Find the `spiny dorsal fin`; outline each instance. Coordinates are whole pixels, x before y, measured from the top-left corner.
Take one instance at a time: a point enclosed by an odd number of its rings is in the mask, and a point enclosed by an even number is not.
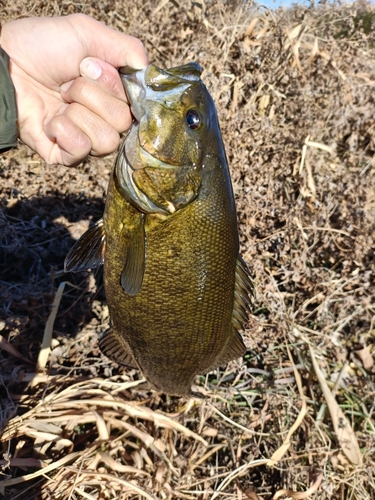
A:
[[[141,289],[145,270],[146,258],[145,251],[146,253],[145,232],[145,215],[140,213],[139,222],[134,228],[131,234],[131,238],[128,245],[123,270],[121,274],[121,283],[122,287],[127,294],[134,296],[138,294]]]
[[[235,276],[235,294],[233,311],[232,322],[233,325],[236,330],[242,330],[247,322],[247,317],[250,310],[250,303],[251,305],[250,296],[252,295],[253,287],[249,276],[249,272],[246,264],[240,255],[238,255]]]
[[[103,354],[112,360],[122,365],[126,366],[139,369],[131,353],[129,348],[121,338],[116,332],[112,326],[111,328],[104,333],[99,343],[99,347]]]
[[[105,247],[105,236],[103,224],[103,219],[100,219],[81,236],[71,249],[67,255],[64,262],[64,272],[76,272],[87,271],[90,269],[94,269],[100,266],[104,263]]]

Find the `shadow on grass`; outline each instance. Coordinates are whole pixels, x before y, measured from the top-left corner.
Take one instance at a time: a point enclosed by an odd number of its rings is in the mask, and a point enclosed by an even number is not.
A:
[[[92,223],[101,217],[104,209],[103,199],[80,196],[67,196],[57,194],[53,196],[39,197],[18,201],[9,208],[4,208],[0,213],[1,234],[0,239],[0,319],[4,322],[3,326],[13,337],[22,334],[25,341],[36,340],[43,331],[46,318],[49,313],[51,304],[58,286],[62,281],[68,281],[77,287],[76,291],[64,295],[56,322],[56,329],[67,334],[75,334],[85,321],[86,312],[81,304],[75,304],[74,295],[81,295],[83,290],[87,290],[88,273],[64,273],[63,269],[65,256],[78,238],[88,228],[88,220]],[[21,353],[29,358],[32,351],[29,345]],[[22,344],[15,347],[22,349]]]
[[[65,281],[74,286],[66,286],[54,325],[54,337],[71,339],[95,317],[92,306],[94,299],[104,300],[101,269],[94,276],[90,273],[64,273],[64,258],[79,236],[93,223],[101,217],[104,209],[103,199],[60,194],[55,195],[20,200],[9,206],[0,205],[0,334],[24,359],[14,356],[5,349],[0,349],[0,432],[6,425],[8,420],[16,414],[20,415],[27,410],[22,405],[23,398],[30,392],[27,382],[35,371],[45,327],[56,292],[61,282]],[[10,449],[1,451],[13,457],[16,453],[17,439],[9,443]],[[30,484],[30,499],[39,498],[39,486]],[[74,367],[74,360],[69,367],[64,362],[64,366],[52,368],[55,373],[66,371]],[[16,472],[12,466],[12,476],[16,477],[24,474],[21,468]],[[17,486],[10,495],[3,498],[17,498]]]

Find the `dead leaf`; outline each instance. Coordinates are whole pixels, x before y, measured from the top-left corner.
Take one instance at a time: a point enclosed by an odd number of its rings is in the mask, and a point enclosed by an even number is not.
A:
[[[323,473],[320,473],[311,487],[309,488],[304,492],[293,492],[295,491],[285,489],[277,491],[273,497],[272,496],[272,500],[276,500],[280,497],[284,495],[286,495],[291,498],[297,500],[302,500],[308,497],[317,491],[322,481],[323,477]]]
[[[34,364],[29,360],[19,353],[19,351],[10,343],[2,336],[0,334],[0,349],[2,349],[6,351],[10,354],[20,359],[29,364]]]
[[[343,451],[352,464],[359,465],[362,463],[362,457],[356,436],[348,420],[333,396],[319,367],[314,354],[313,350],[310,345],[310,353],[313,365],[330,413],[335,432],[340,445]]]
[[[367,345],[361,349],[357,350],[354,350],[354,353],[357,358],[361,361],[363,366],[365,370],[370,371],[374,365],[374,360],[372,355]]]
[[[299,373],[295,366],[291,355],[287,347],[289,356],[293,365],[293,369],[300,396],[302,401],[302,406],[298,416],[296,420],[290,428],[283,444],[273,453],[272,457],[268,460],[267,465],[272,466],[282,459],[282,458],[288,450],[290,446],[291,442],[290,440],[294,432],[298,429],[302,422],[307,412],[307,405],[305,396],[303,390],[301,378]]]
[[[260,115],[264,115],[266,110],[269,105],[270,99],[270,95],[266,94],[265,94],[260,97],[258,106]]]
[[[244,36],[252,36],[254,30],[259,20],[260,19],[256,17],[254,18],[253,18],[248,26],[245,31]]]
[[[54,325],[55,320],[64,290],[65,286],[68,282],[62,282],[59,286],[54,299],[51,312],[46,323],[42,345],[39,354],[37,362],[37,371],[41,371],[44,370],[46,365],[51,348],[51,344]]]
[[[101,415],[94,410],[91,410],[96,420],[96,424],[98,432],[99,438],[100,440],[104,441],[108,441],[109,439],[109,433],[105,421]]]
[[[112,471],[123,473],[150,476],[146,471],[140,470],[135,467],[127,465],[124,465],[112,458],[110,454],[106,452],[98,452],[93,461],[90,465],[89,469],[96,469],[98,464],[103,461]]]
[[[244,491],[244,493],[249,500],[260,500],[260,498],[256,493],[254,488],[252,486]]]
[[[83,453],[81,452],[74,452],[67,455],[61,459],[54,462],[45,467],[40,470],[25,476],[18,477],[2,480],[0,487],[2,490],[7,487],[22,483],[36,478],[49,473],[49,472],[59,468],[60,467],[74,461],[77,457]]]

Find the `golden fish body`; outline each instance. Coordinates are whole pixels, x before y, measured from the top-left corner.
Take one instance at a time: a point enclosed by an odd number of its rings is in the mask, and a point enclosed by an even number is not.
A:
[[[172,394],[185,395],[190,393],[194,377],[244,354],[245,347],[238,332],[246,321],[250,283],[246,266],[238,255],[239,245],[235,207],[229,173],[214,104],[201,79],[199,66],[194,63],[166,71],[161,70],[152,65],[141,71],[126,69],[123,78],[135,121],[120,151],[109,186],[104,218],[80,239],[67,257],[66,268],[74,271],[104,263],[105,288],[113,327],[102,339],[100,346],[105,354],[115,361],[140,368],[149,382],[157,389]]]

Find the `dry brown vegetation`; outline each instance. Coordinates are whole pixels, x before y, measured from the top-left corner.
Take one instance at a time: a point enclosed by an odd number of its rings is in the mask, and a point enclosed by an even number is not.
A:
[[[195,60],[204,67],[203,78],[216,101],[236,196],[243,254],[251,270],[255,286],[255,305],[244,337],[249,348],[246,357],[197,380],[195,390],[205,398],[186,400],[150,392],[139,372],[118,367],[100,354],[96,342],[109,323],[101,275],[63,275],[63,259],[75,239],[102,213],[107,179],[116,155],[88,160],[76,169],[50,167],[24,146],[0,157],[0,203],[1,427],[0,493],[8,500],[59,499],[232,499],[311,498],[323,500],[375,499],[375,372],[374,365],[375,337],[374,234],[375,226],[375,7],[363,2],[347,6],[296,7],[286,12],[252,8],[245,2],[136,1],[27,2],[4,0],[0,21],[24,15],[52,15],[83,12],[143,39],[152,61],[164,68]],[[43,332],[47,349],[41,350]]]

